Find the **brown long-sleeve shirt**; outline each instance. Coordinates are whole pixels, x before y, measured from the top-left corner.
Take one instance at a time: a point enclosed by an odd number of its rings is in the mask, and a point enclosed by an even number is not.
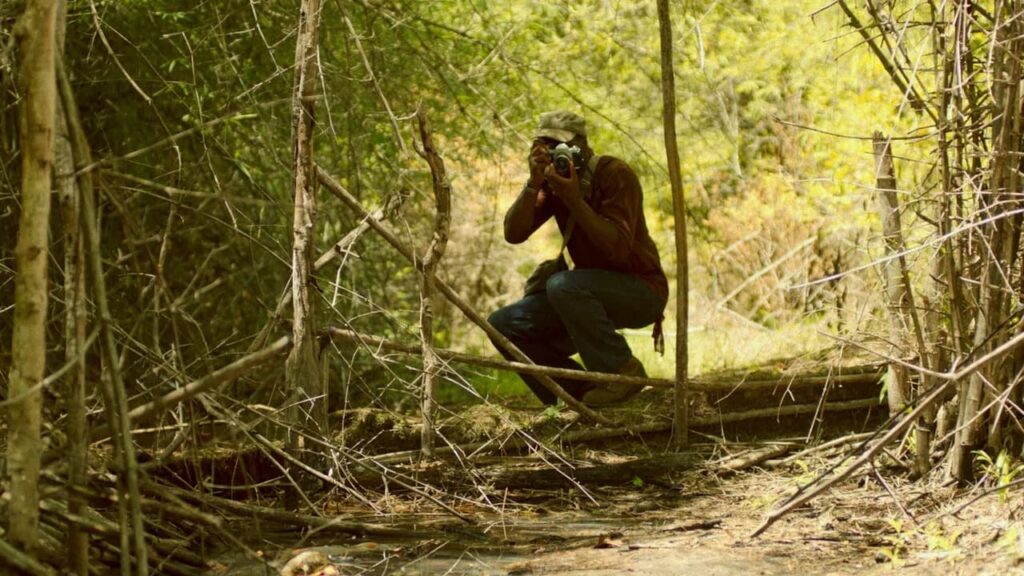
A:
[[[585,201],[596,214],[613,225],[617,233],[613,241],[590,238],[577,220],[567,247],[576,269],[602,269],[638,275],[664,303],[668,298],[667,279],[661,265],[657,248],[650,236],[643,211],[643,193],[638,177],[626,162],[610,156],[602,156],[598,161],[592,180],[591,192]],[[562,235],[566,234],[570,213],[569,208],[553,194],[547,193],[539,204],[533,208],[533,219],[524,238],[509,238],[514,242],[522,242],[554,215]],[[506,231],[510,224],[523,231],[523,219],[530,217],[518,200],[506,214]]]

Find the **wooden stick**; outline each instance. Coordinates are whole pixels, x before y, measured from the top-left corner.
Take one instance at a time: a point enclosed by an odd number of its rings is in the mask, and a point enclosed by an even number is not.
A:
[[[67,438],[68,486],[84,485],[87,481],[88,437],[88,425],[86,401],[87,378],[84,357],[90,345],[86,340],[88,313],[86,301],[85,254],[81,226],[81,189],[75,177],[74,155],[63,100],[58,97],[56,118],[58,131],[55,143],[55,177],[63,223],[65,326],[65,360],[73,365],[65,380],[64,390],[67,415],[65,433]],[[88,536],[76,526],[70,526],[66,540],[69,573],[79,576],[88,576]],[[58,43],[56,67],[58,85],[68,82],[62,56],[67,7],[64,1],[58,4]],[[69,489],[69,510],[80,514],[86,505]]]
[[[512,371],[519,373],[588,381],[665,388],[674,388],[674,381],[668,379],[637,377],[543,366],[475,356],[444,349],[434,349],[439,357],[447,361]],[[743,390],[812,386],[828,384],[869,384],[877,382],[882,375],[880,371],[861,372],[859,367],[851,367],[852,374],[801,376],[783,376],[773,379],[756,379],[730,378],[718,380],[704,379],[690,379],[689,390],[724,392]],[[330,326],[325,332],[336,341],[346,341],[358,343],[367,347],[416,354],[422,353],[420,347]]]
[[[291,256],[292,328],[292,346],[285,364],[285,394],[288,404],[286,412],[292,425],[327,434],[327,395],[320,378],[316,337],[316,297],[311,296],[310,284],[313,279],[312,266],[317,204],[314,150],[315,101],[309,98],[316,95],[319,57],[319,31],[321,12],[321,0],[301,0],[296,35],[295,61],[292,91],[293,102],[291,112],[292,140],[292,177],[293,207]],[[302,447],[293,443],[290,448],[296,452]],[[296,437],[290,433],[287,437],[291,442]]]
[[[5,539],[0,539],[0,562],[23,573],[33,576],[56,576],[57,571],[41,563],[12,545]]]
[[[291,348],[291,339],[287,336],[281,338],[266,348],[242,358],[184,386],[129,411],[128,416],[131,421],[149,417],[169,409],[202,393],[231,382],[249,371],[278,357]],[[108,426],[100,426],[95,429],[90,438],[97,439],[103,438],[111,432]]]
[[[436,208],[432,238],[423,261],[420,296],[421,301],[420,312],[421,342],[423,359],[422,410],[423,425],[421,436],[421,448],[425,456],[433,457],[435,443],[435,420],[438,380],[441,364],[434,348],[433,317],[432,301],[436,280],[435,275],[436,269],[444,255],[449,237],[451,205],[451,185],[447,177],[443,160],[435,148],[427,120],[422,110],[417,112],[417,117],[422,145],[417,151],[427,162],[430,168]]]
[[[294,526],[309,527],[321,530],[328,530],[362,537],[369,536],[429,538],[440,537],[437,532],[426,530],[413,531],[368,523],[347,522],[334,518],[327,518],[253,505],[217,497],[199,492],[188,491],[170,487],[163,487],[167,491],[185,499],[243,516],[257,518]]]
[[[317,175],[321,183],[332,193],[340,199],[361,217],[365,218],[383,238],[420,271],[423,265],[406,245],[377,220],[373,219],[357,200],[318,165]],[[436,284],[439,291],[469,319],[482,329],[489,337],[518,361],[528,364],[534,364],[525,354],[470,306],[446,283],[438,279]],[[605,425],[612,425],[611,421],[574,398],[563,390],[553,379],[544,375],[538,375],[538,381],[559,398],[569,407],[590,421]]]
[[[145,543],[144,520],[139,506],[138,471],[128,415],[127,393],[120,369],[120,359],[113,331],[113,318],[109,309],[101,250],[101,240],[91,179],[80,169],[78,173],[82,200],[82,220],[85,233],[86,254],[101,331],[103,359],[109,376],[102,379],[101,391],[109,421],[113,424],[114,452],[121,469],[119,476],[122,485],[121,496],[118,503],[122,534],[120,545],[122,575],[127,576],[131,573],[129,543],[129,518],[137,564],[137,576],[148,576],[147,549]],[[76,167],[90,163],[91,153],[73,93],[64,74],[59,88],[68,127],[72,136],[71,145]]]
[[[777,461],[777,464],[782,465],[788,464],[805,457],[816,454],[828,451],[834,448],[840,448],[866,440],[877,434],[874,432],[864,432],[843,436],[818,445],[812,446]]]
[[[984,366],[1009,352],[1024,342],[1024,332],[1016,336],[962,369],[954,373],[936,374],[945,381],[941,385],[935,386],[927,396],[919,400],[918,406],[895,425],[873,446],[850,465],[832,477],[807,492],[805,486],[787,502],[771,513],[751,536],[756,537],[789,512],[823,493],[836,484],[851,476],[854,472],[872,459],[894,439],[898,437],[925,411],[941,398],[947,389]],[[820,476],[807,486],[811,486],[824,478]]]
[[[758,448],[728,459],[718,465],[715,470],[721,473],[733,473],[745,470],[752,467],[757,466],[769,460],[786,454],[794,448],[794,444],[777,444]]]
[[[900,357],[909,355],[908,327],[906,326],[905,305],[908,294],[901,277],[901,258],[903,246],[899,203],[890,143],[881,133],[876,131],[873,136],[873,152],[875,157],[877,202],[880,218],[882,222],[885,258],[879,261],[885,288],[886,306],[890,332],[890,355]],[[887,392],[890,415],[898,414],[911,399],[908,369],[898,364],[889,364],[893,377],[889,378]]]
[[[589,429],[566,433],[553,437],[549,441],[569,444],[610,439],[625,436],[669,432],[672,428],[672,422],[664,421],[624,427]],[[787,416],[813,413],[819,408],[818,404],[802,404],[732,413],[724,413],[719,416],[697,418],[691,419],[691,427],[715,426],[720,424],[740,422],[746,420],[778,416]],[[487,453],[502,449],[514,449],[524,445],[525,441],[520,438],[511,438],[503,442],[494,440],[462,445],[454,445],[436,448],[436,456],[458,452],[462,454]],[[417,450],[409,450],[367,457],[358,463],[394,464],[414,461],[421,453]],[[826,412],[848,411],[879,406],[879,401],[875,398],[843,402],[827,403],[822,409]]]
[[[673,443],[677,446],[685,446],[688,442],[688,414],[687,390],[689,381],[687,372],[688,360],[688,251],[687,247],[685,197],[683,189],[676,130],[676,97],[673,61],[671,17],[668,0],[658,0],[657,5],[659,18],[664,136],[673,204],[676,261],[678,273],[676,288],[676,369],[675,378]]]

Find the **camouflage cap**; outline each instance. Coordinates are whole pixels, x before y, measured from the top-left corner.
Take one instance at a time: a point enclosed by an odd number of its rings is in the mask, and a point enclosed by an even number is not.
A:
[[[535,138],[551,138],[563,142],[568,142],[576,136],[586,136],[586,126],[584,118],[570,111],[561,110],[541,113],[538,127]]]

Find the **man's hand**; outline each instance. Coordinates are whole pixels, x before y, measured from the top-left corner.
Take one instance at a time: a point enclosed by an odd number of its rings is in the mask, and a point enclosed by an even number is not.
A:
[[[545,182],[545,174],[546,168],[550,166],[552,161],[550,151],[546,143],[541,140],[535,140],[532,145],[529,157],[530,179],[530,186],[539,191]]]
[[[549,163],[546,168],[544,174],[551,190],[570,210],[574,210],[583,200],[578,176],[574,165],[570,161],[569,166],[570,168],[568,178],[563,177],[556,172],[553,165]]]

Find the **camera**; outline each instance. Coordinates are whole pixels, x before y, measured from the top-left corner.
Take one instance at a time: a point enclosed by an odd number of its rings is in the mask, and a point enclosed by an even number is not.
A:
[[[551,149],[552,162],[556,173],[563,177],[568,177],[570,174],[570,164],[574,165],[578,171],[582,164],[582,154],[581,149],[577,146],[570,146],[565,143],[560,143]]]

